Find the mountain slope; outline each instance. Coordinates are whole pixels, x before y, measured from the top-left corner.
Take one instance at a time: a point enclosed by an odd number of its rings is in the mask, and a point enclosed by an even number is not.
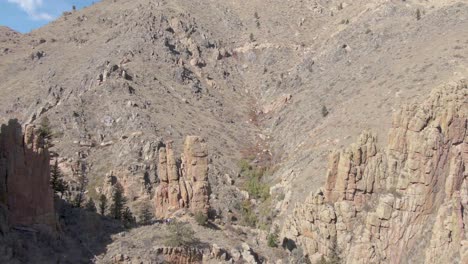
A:
[[[250,200],[260,218],[265,218],[263,227],[283,226],[289,215],[325,182],[327,156],[333,149],[346,147],[364,130],[374,131],[377,147],[384,148],[393,113],[412,100],[422,101],[433,88],[468,77],[468,3],[464,1],[348,1],[220,1],[195,0],[152,1],[105,0],[79,11],[68,13],[46,26],[24,35],[0,27],[0,121],[4,123],[15,117],[23,124],[31,123],[40,124],[47,117],[55,134],[52,149],[69,181],[74,185],[78,174],[85,173],[89,180],[87,197],[97,198],[101,194],[110,195],[111,187],[117,182],[123,186],[131,208],[135,213],[148,204],[153,207],[158,180],[157,169],[158,149],[170,141],[177,156],[181,156],[184,137],[194,135],[204,138],[208,146],[211,213],[219,224],[241,224],[243,201]],[[243,161],[267,171],[261,180],[270,190],[267,203],[246,193],[246,179],[238,165]],[[266,206],[268,213],[262,213],[261,206]]]

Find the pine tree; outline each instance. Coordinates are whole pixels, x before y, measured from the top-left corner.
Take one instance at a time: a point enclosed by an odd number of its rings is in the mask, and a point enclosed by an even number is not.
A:
[[[76,197],[75,196],[74,205],[76,207],[81,207],[82,204],[84,199],[84,194],[86,190],[86,187],[88,183],[88,180],[86,174],[85,164],[79,164],[81,165],[81,169],[78,176],[78,193]]]
[[[91,197],[85,205],[85,209],[90,212],[96,212],[97,210],[93,199]]]
[[[108,204],[107,197],[103,194],[101,194],[99,201],[99,210],[100,214],[104,216],[108,206],[107,202]]]
[[[55,194],[61,193],[60,194],[60,198],[63,198],[63,196],[68,190],[68,185],[63,179],[63,175],[58,166],[58,160],[55,160],[54,166],[52,167],[51,172],[51,186]]]
[[[140,224],[145,225],[146,225],[150,224],[152,219],[154,216],[151,212],[149,206],[146,205],[142,210],[141,212],[140,219]]]
[[[121,185],[120,184],[116,184],[114,192],[112,198],[111,212],[111,216],[115,219],[117,219],[121,220],[122,218],[122,214],[126,201],[126,200],[123,194],[123,189]]]
[[[123,210],[121,218],[122,218],[122,221],[125,227],[128,228],[132,227],[135,223],[135,219],[132,212],[131,211],[128,207],[125,207]]]

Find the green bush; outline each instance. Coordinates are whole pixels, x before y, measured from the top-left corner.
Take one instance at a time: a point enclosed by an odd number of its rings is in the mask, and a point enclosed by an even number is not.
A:
[[[264,183],[262,183],[258,177],[253,177],[249,179],[248,180],[246,184],[246,189],[249,194],[250,195],[256,199],[260,199],[264,201],[269,198],[270,194],[269,193],[270,189],[268,185]]]
[[[183,223],[175,220],[168,225],[168,235],[166,236],[165,245],[169,247],[188,247],[196,243],[198,241],[195,237],[195,233],[191,227],[187,223]]]
[[[267,239],[267,243],[269,247],[277,247],[279,243],[279,228],[276,224],[272,233],[268,234]]]
[[[249,200],[245,200],[242,202],[241,209],[241,224],[246,226],[255,227],[256,227],[258,220],[256,215],[253,210],[253,207]]]
[[[207,215],[202,212],[196,212],[194,216],[195,219],[197,223],[201,226],[205,226],[207,223],[208,219]]]
[[[240,172],[243,173],[243,172],[252,170],[252,166],[251,166],[249,161],[245,159],[241,159],[238,163],[239,169],[240,167]]]
[[[239,161],[240,172],[242,177],[246,179],[245,185],[245,189],[249,194],[251,196],[256,199],[260,199],[263,201],[269,198],[270,194],[269,193],[269,186],[261,181],[261,179],[265,173],[265,168],[253,167],[247,160],[243,159]]]

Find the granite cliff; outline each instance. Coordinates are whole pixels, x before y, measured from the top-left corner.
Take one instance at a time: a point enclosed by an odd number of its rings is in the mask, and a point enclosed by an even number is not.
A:
[[[9,225],[24,225],[43,224],[54,227],[56,220],[54,206],[54,197],[53,192],[50,186],[50,158],[47,146],[44,138],[39,129],[33,125],[26,125],[23,134],[21,125],[15,120],[11,120],[7,125],[2,125],[0,135],[0,205],[7,209],[8,221]]]
[[[370,132],[364,132],[359,138],[358,142],[343,150],[337,151],[330,155],[326,184],[316,193],[312,195],[302,204],[298,204],[283,231],[285,236],[298,242],[310,255],[311,260],[316,261],[325,256],[339,255],[345,263],[466,263],[468,259],[468,215],[466,209],[468,202],[468,186],[466,169],[468,162],[468,136],[467,132],[468,110],[468,89],[465,81],[435,89],[423,103],[415,103],[408,105],[395,113],[386,148],[380,149],[377,145],[375,135]]]

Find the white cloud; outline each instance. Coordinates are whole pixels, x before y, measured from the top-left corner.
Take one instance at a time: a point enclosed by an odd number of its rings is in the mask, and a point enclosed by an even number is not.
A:
[[[8,0],[8,2],[17,4],[20,8],[24,10],[30,17],[31,18],[35,20],[51,20],[54,18],[49,14],[44,12],[40,12],[38,9],[43,5],[43,1],[41,0]]]

